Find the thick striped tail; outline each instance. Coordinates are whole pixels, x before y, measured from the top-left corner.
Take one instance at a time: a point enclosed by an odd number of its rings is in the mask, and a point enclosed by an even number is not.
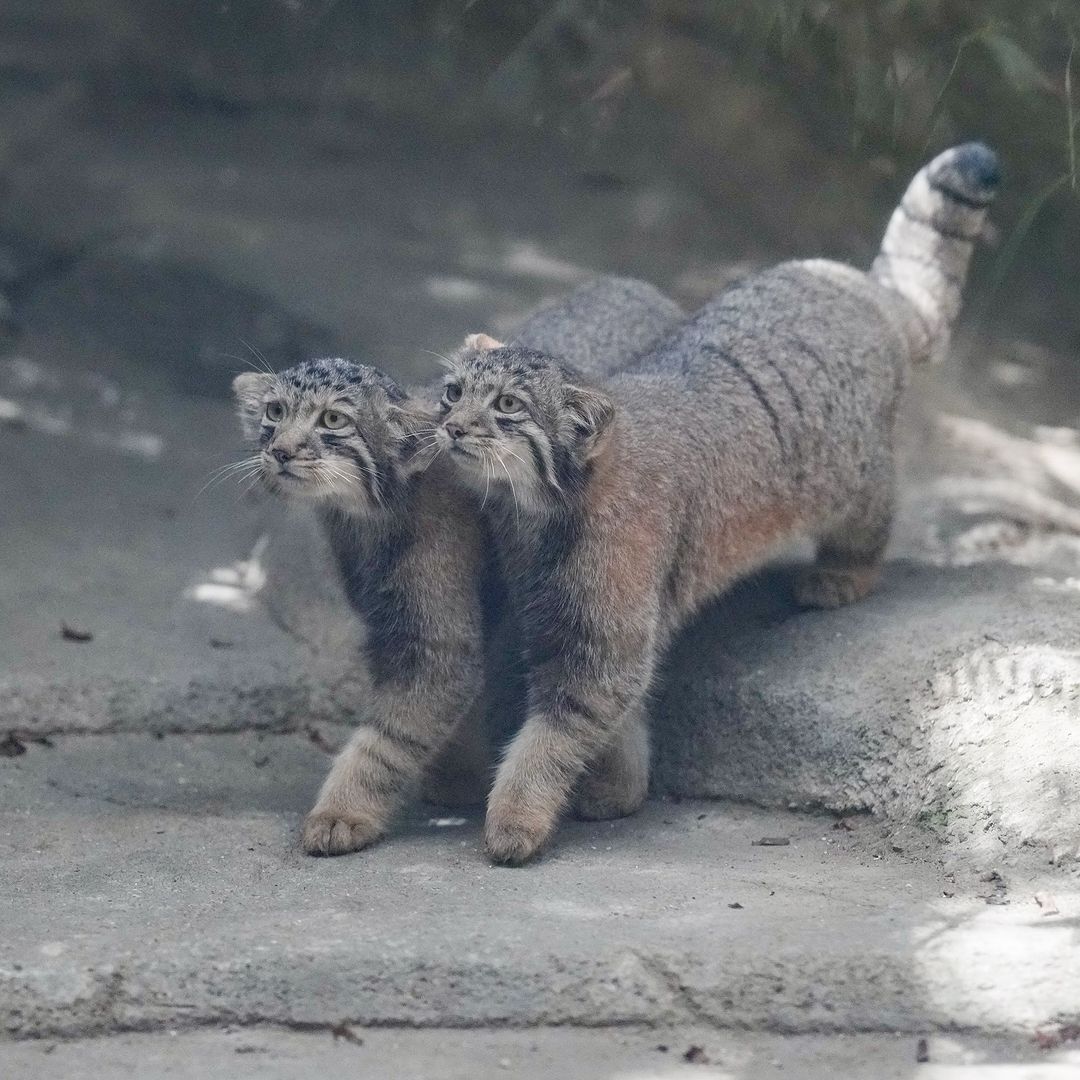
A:
[[[1000,182],[1000,167],[996,154],[982,143],[972,142],[944,151],[917,173],[890,219],[879,254],[872,265],[871,276],[907,300],[916,314],[914,361],[941,361],[947,351],[952,325],[959,311],[971,255]]]

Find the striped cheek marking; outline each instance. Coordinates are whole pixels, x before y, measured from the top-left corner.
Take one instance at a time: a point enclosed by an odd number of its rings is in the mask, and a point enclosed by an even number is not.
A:
[[[558,482],[553,449],[550,440],[543,428],[534,422],[522,426],[518,429],[527,442],[534,466],[540,478],[557,490],[561,487]]]
[[[369,446],[358,431],[347,436],[337,436],[325,433],[322,437],[325,445],[332,448],[342,456],[350,458],[357,467],[366,494],[375,505],[382,505],[382,488],[378,466]]]

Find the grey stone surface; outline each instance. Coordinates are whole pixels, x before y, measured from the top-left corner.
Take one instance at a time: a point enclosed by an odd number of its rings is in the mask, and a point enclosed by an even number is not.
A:
[[[417,806],[388,841],[356,856],[318,861],[301,855],[294,841],[299,822],[326,765],[326,754],[305,735],[252,733],[174,736],[64,735],[0,762],[0,911],[0,1030],[15,1037],[62,1037],[231,1023],[401,1025],[417,1026],[690,1024],[784,1032],[964,1030],[1020,1034],[1075,1014],[1080,959],[1072,943],[1080,890],[1062,878],[1004,875],[1000,885],[944,871],[913,834],[906,850],[866,817],[834,829],[834,819],[703,802],[653,803],[635,818],[613,823],[568,825],[551,855],[524,871],[493,868],[481,856],[478,817]],[[1044,916],[1033,893],[1052,889],[1059,914]],[[759,846],[764,837],[785,837],[785,846]]]
[[[703,1026],[657,1026],[608,1030],[381,1030],[346,1028],[300,1031],[258,1027],[148,1035],[136,1034],[67,1042],[47,1040],[0,1045],[0,1068],[27,1080],[107,1080],[132,1075],[198,1080],[210,1076],[280,1080],[313,1075],[386,1077],[395,1080],[485,1080],[510,1076],[524,1080],[615,1080],[768,1080],[792,1076],[805,1080],[863,1077],[887,1080],[1067,1080],[1080,1067],[1080,1051],[1066,1047],[1040,1051],[1027,1040],[1006,1041],[968,1036],[932,1036],[925,1041],[929,1063],[917,1064],[919,1041],[915,1035],[780,1036],[715,1030]],[[695,1046],[701,1051],[692,1065],[684,1058]]]
[[[224,407],[185,408],[182,399],[155,397],[153,436],[162,446],[151,458],[119,446],[123,433],[83,415],[84,430],[57,436],[35,428],[41,417],[31,412],[24,427],[0,427],[0,453],[7,466],[0,477],[0,497],[4,504],[4,573],[0,577],[0,604],[4,611],[4,633],[0,641],[0,727],[36,730],[170,729],[284,725],[303,713],[307,676],[288,635],[262,614],[249,614],[253,583],[234,564],[248,559],[261,534],[257,514],[238,504],[232,490],[197,494],[206,475],[206,446],[223,445],[215,428],[232,420]],[[63,624],[94,635],[90,642],[73,642],[63,636]],[[221,603],[198,600],[192,591],[208,587]]]
[[[665,696],[658,707],[659,788],[684,794],[734,797],[768,804],[818,806],[836,811],[869,810],[893,820],[924,822],[977,860],[1032,846],[1044,852],[1075,850],[1080,840],[1080,629],[1075,593],[1036,582],[1030,571],[999,565],[940,568],[895,561],[870,599],[845,611],[799,613],[788,599],[789,575],[775,570],[726,598],[686,637],[672,660]]]

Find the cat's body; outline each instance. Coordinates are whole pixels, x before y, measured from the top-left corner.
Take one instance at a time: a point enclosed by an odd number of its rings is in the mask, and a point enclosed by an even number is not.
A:
[[[893,496],[892,424],[909,365],[943,351],[972,248],[997,183],[996,159],[982,146],[947,151],[917,176],[893,218],[871,275],[823,260],[785,264],[727,289],[624,372],[596,387],[559,359],[517,346],[465,350],[448,376],[441,436],[465,479],[474,486],[485,455],[509,445],[518,460],[511,484],[498,485],[486,507],[520,617],[528,667],[528,718],[499,770],[488,808],[487,845],[493,859],[518,864],[535,854],[551,834],[575,784],[585,770],[595,806],[615,815],[637,808],[648,790],[648,751],[645,702],[658,659],[674,631],[698,608],[797,534],[816,537],[819,557],[797,586],[802,603],[832,607],[864,596],[877,577],[889,533]]]
[[[381,835],[395,807],[426,770],[432,774],[428,790],[436,799],[482,798],[487,786],[485,711],[505,711],[516,655],[512,630],[501,613],[501,586],[482,522],[471,503],[462,501],[446,458],[429,452],[431,425],[417,396],[410,396],[378,370],[344,361],[310,361],[276,375],[252,373],[237,377],[235,388],[245,431],[258,447],[265,485],[286,495],[315,501],[350,604],[363,621],[372,688],[363,723],[334,762],[303,830],[303,848],[311,854],[338,854],[362,848]],[[683,315],[674,303],[643,283],[610,278],[591,283],[534,316],[519,329],[520,339],[541,347],[567,349],[599,375],[648,347]]]

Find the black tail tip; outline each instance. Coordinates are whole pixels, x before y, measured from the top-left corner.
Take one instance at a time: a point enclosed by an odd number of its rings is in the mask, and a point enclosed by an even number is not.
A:
[[[1001,183],[1001,166],[997,154],[984,143],[976,141],[957,146],[945,151],[932,161],[928,168],[931,183],[964,198],[986,204],[993,199]]]
[[[971,142],[955,148],[954,166],[965,181],[990,193],[996,192],[1002,180],[1000,161],[996,153],[983,142]]]

